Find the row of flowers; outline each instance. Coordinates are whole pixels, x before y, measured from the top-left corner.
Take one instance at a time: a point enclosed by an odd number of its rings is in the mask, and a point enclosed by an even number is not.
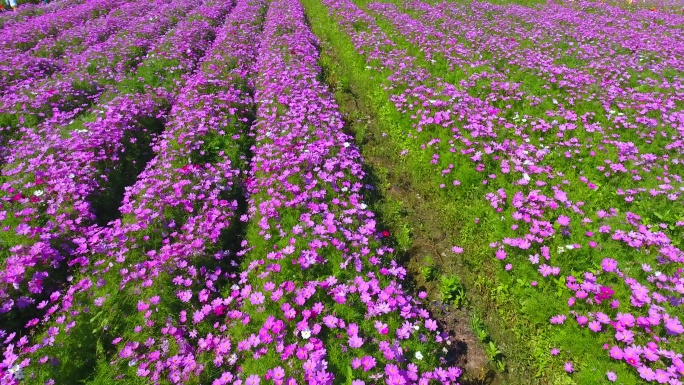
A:
[[[550,48],[541,52],[551,59],[528,60],[539,55],[524,40],[542,47],[561,45],[558,36],[572,19],[571,37],[581,36],[603,17],[588,13],[595,3],[583,3],[574,8],[551,5],[535,12],[522,7],[474,3],[470,5],[405,3],[405,14],[395,5],[375,3],[367,7],[389,27],[382,31],[375,20],[348,0],[327,0],[323,2],[370,67],[387,74],[386,93],[404,119],[415,130],[392,133],[401,144],[413,139],[402,155],[413,157],[435,173],[435,187],[454,200],[474,196],[463,189],[476,189],[491,209],[486,224],[492,235],[492,254],[514,275],[534,284],[526,289],[526,295],[541,299],[555,294],[557,284],[564,288],[569,308],[562,312],[576,321],[565,333],[592,338],[612,352],[610,356],[635,367],[638,376],[648,381],[676,383],[684,374],[680,353],[683,329],[676,313],[681,304],[684,254],[676,242],[684,225],[680,210],[668,208],[681,200],[682,180],[676,169],[682,160],[680,148],[681,114],[675,107],[682,99],[674,90],[681,87],[681,79],[668,77],[668,71],[679,69],[681,56],[668,36],[652,36],[654,46],[631,47],[637,51],[612,59],[591,54],[594,43],[566,39],[565,45],[580,44],[587,67],[577,68],[554,64],[576,54],[571,51]],[[596,47],[630,48],[622,34],[606,30]],[[618,25],[625,28],[635,16],[606,6]],[[556,305],[525,311],[549,317],[561,309]],[[571,354],[563,354],[572,373],[573,361],[581,367],[590,366]],[[435,70],[431,66],[453,69],[463,77]],[[652,31],[641,29],[638,38],[644,42]],[[665,24],[677,17],[653,15]],[[648,70],[650,78],[630,74]],[[552,322],[561,324],[566,316],[559,314]],[[639,65],[639,58],[648,56],[650,62]],[[539,15],[559,15],[550,20]],[[438,76],[450,77],[453,85]]]
[[[6,145],[6,141],[15,137],[21,137],[25,131],[30,131],[41,125],[66,125],[99,101],[100,96],[133,71],[146,57],[147,53],[160,43],[160,39],[170,31],[182,18],[184,12],[183,3],[178,1],[159,4],[153,1],[157,6],[149,13],[140,15],[127,22],[127,27],[103,42],[90,47],[84,51],[69,57],[70,70],[63,73],[56,73],[44,79],[30,79],[6,90],[0,105],[0,125],[3,129],[0,145]]]
[[[43,286],[60,286],[63,282],[53,280],[49,273],[60,276],[66,267],[79,263],[70,258],[76,239],[82,236],[83,229],[96,222],[103,224],[116,217],[124,189],[144,167],[151,151],[150,143],[154,136],[162,130],[166,114],[175,94],[183,85],[176,76],[191,73],[214,37],[213,25],[221,22],[231,3],[223,3],[215,7],[199,7],[189,15],[190,20],[180,22],[171,32],[161,39],[145,60],[129,77],[136,79],[147,69],[152,69],[159,83],[147,93],[127,95],[113,92],[103,95],[102,99],[112,98],[109,102],[99,104],[95,112],[80,119],[79,129],[69,132],[73,125],[43,124],[37,129],[24,131],[21,140],[15,141],[7,152],[7,163],[1,172],[9,179],[2,186],[2,216],[5,244],[10,251],[0,276],[3,288],[0,295],[3,300],[2,312],[8,313],[17,299],[29,313],[36,306],[35,296],[45,296]],[[184,44],[192,45],[194,53],[177,47]]]
[[[32,48],[23,52],[8,51],[0,60],[0,91],[11,89],[8,93],[28,87],[42,79],[51,75],[56,72],[73,71],[76,67],[70,63],[75,55],[114,36],[119,32],[128,28],[131,21],[144,15],[152,9],[154,2],[133,2],[109,3],[112,7],[109,13],[105,15],[97,13],[91,13],[91,18],[78,25],[63,31],[57,36],[42,39]]]
[[[2,304],[3,334],[20,333],[37,325],[41,316],[49,315],[57,309],[45,308],[47,300],[56,301],[65,289],[72,289],[73,274],[87,267],[91,262],[85,255],[89,241],[100,243],[101,224],[118,216],[118,208],[125,188],[145,166],[151,151],[150,143],[163,127],[170,105],[184,82],[178,76],[192,71],[215,36],[213,27],[221,21],[232,5],[224,2],[213,6],[202,5],[188,15],[189,21],[183,21],[160,41],[131,77],[135,78],[145,69],[152,69],[159,80],[158,87],[147,89],[145,94],[125,94],[110,92],[101,98],[112,100],[99,105],[97,110],[83,118],[79,129],[69,133],[70,125],[44,124],[37,130],[27,130],[21,140],[9,152],[8,163],[3,169],[3,175],[11,178],[2,188],[7,194],[3,200],[4,242],[12,245],[2,267]],[[175,48],[180,44],[194,45],[192,50]]]
[[[14,12],[6,12],[0,13],[0,28],[29,21],[40,16],[48,15],[59,12],[70,7],[83,3],[85,0],[67,0],[65,1],[53,2],[46,5],[41,5],[29,3],[27,4],[23,4]]]
[[[402,286],[406,271],[396,263],[391,249],[383,245],[374,215],[364,202],[364,175],[361,157],[350,136],[343,133],[344,124],[333,96],[319,80],[317,40],[306,24],[301,3],[289,0],[271,2],[257,63],[256,98],[258,105],[257,118],[252,129],[255,139],[250,177],[248,182],[250,223],[246,235],[247,251],[241,262],[239,279],[231,289],[231,300],[225,310],[228,316],[227,334],[237,345],[237,361],[245,377],[226,372],[217,382],[255,384],[268,380],[276,384],[391,383],[456,383],[461,371],[448,365],[444,358],[449,339],[437,330],[437,323],[420,304],[420,300],[409,295]],[[219,339],[207,343],[221,344]]]
[[[50,305],[45,318],[32,322],[40,325],[44,333],[33,341],[12,335],[6,342],[4,378],[11,384],[27,374],[33,381],[53,383],[104,376],[108,378],[125,378],[130,375],[148,377],[156,383],[163,381],[182,383],[205,372],[204,364],[189,361],[193,356],[190,343],[196,341],[169,328],[168,323],[179,321],[184,323],[187,311],[182,309],[193,295],[191,291],[176,295],[174,286],[190,287],[194,281],[205,289],[198,294],[202,299],[219,287],[212,287],[213,280],[224,279],[220,266],[230,253],[227,243],[238,207],[240,171],[246,167],[251,99],[247,91],[249,83],[245,78],[252,60],[264,3],[240,1],[217,32],[216,39],[199,64],[199,71],[190,76],[174,98],[164,132],[157,137],[152,145],[155,155],[133,185],[126,190],[120,209],[123,216],[104,227],[92,226],[82,230],[82,236],[74,240],[73,260],[80,261],[68,289],[53,293],[42,307]],[[212,14],[220,15],[232,3],[206,3]],[[177,51],[184,54],[190,48],[200,55],[197,41],[186,40],[183,44],[194,45]],[[84,362],[86,368],[98,366],[95,373],[81,370],[73,361]],[[97,355],[98,346],[104,346],[104,351]],[[199,15],[191,15],[191,25]]]
[[[26,22],[7,25],[2,28],[2,39],[0,42],[0,56],[3,60],[8,55],[16,54],[31,48],[44,39],[56,36],[62,32],[81,24],[88,20],[102,15],[107,13],[121,4],[120,2],[84,2],[84,3],[60,10],[56,12],[40,16],[27,20]]]

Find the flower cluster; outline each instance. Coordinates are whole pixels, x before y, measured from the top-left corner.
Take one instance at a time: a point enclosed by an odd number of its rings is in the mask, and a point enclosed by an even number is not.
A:
[[[632,362],[641,378],[651,381],[680,381],[682,377],[679,309],[682,304],[682,265],[684,254],[677,239],[682,235],[681,205],[684,182],[681,173],[681,112],[675,107],[681,100],[682,80],[669,75],[684,68],[681,46],[673,40],[682,31],[670,32],[681,17],[667,12],[629,11],[612,5],[587,2],[569,5],[549,4],[536,8],[476,2],[466,4],[447,2],[428,4],[417,0],[399,4],[369,3],[366,12],[347,0],[326,0],[322,1],[370,69],[386,74],[385,93],[399,114],[394,116],[412,130],[392,133],[399,143],[414,143],[400,155],[413,154],[424,170],[433,170],[435,184],[448,198],[473,200],[473,190],[481,194],[482,203],[472,205],[491,210],[486,224],[493,237],[491,256],[501,260],[502,267],[532,282],[527,291],[541,302],[547,296],[567,296],[568,309],[559,315],[555,306],[533,310],[555,324],[563,324],[566,318],[574,320],[575,334],[607,343],[632,351],[633,358],[647,353],[649,342],[658,347],[649,360],[637,359]],[[629,325],[616,321],[625,317],[643,320]],[[571,362],[567,374],[583,375]],[[571,271],[584,271],[582,281],[572,276]],[[595,272],[603,259],[604,270]],[[381,29],[375,18],[385,23]],[[594,336],[583,333],[586,327]]]

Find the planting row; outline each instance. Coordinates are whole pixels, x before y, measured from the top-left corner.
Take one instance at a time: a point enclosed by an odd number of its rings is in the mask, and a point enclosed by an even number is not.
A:
[[[0,48],[0,58],[4,59],[6,55],[13,55],[29,49],[36,45],[43,39],[55,36],[62,32],[81,24],[90,19],[107,13],[121,4],[120,2],[95,2],[90,1],[51,13],[30,19],[25,22],[4,26],[1,31]]]
[[[41,308],[53,303],[42,320],[36,318],[28,322],[27,327],[39,327],[43,334],[30,343],[26,338],[7,346],[4,377],[14,381],[24,376],[34,382],[83,380],[96,382],[120,380],[131,369],[133,376],[149,376],[157,383],[161,377],[178,384],[203,372],[203,365],[178,365],[177,348],[169,355],[168,345],[152,360],[132,369],[128,361],[131,354],[129,344],[142,335],[150,347],[159,336],[161,343],[167,333],[163,326],[170,316],[182,317],[176,310],[184,303],[170,290],[174,274],[186,270],[193,274],[199,273],[193,266],[196,261],[219,260],[228,254],[222,248],[237,206],[239,165],[245,164],[244,137],[240,141],[241,129],[249,126],[249,113],[245,106],[252,102],[244,90],[245,81],[242,77],[249,59],[243,55],[254,42],[254,28],[249,28],[264,3],[254,6],[243,2],[231,14],[201,65],[201,71],[189,78],[184,87],[172,98],[173,104],[164,132],[157,137],[152,145],[155,155],[133,186],[127,189],[120,208],[123,217],[112,222],[106,227],[93,226],[81,228],[81,236],[73,238],[72,261],[77,261],[68,280],[72,284],[53,293]],[[117,112],[135,121],[135,113],[153,118],[154,103],[145,111],[143,102],[132,105],[130,109]],[[148,292],[155,305],[163,298],[160,312],[135,313],[136,306],[141,311]],[[230,3],[211,6],[218,18]],[[199,57],[202,44],[194,44],[193,48]],[[168,66],[169,70],[184,70],[185,66]],[[120,349],[115,344],[126,338]],[[188,37],[177,29],[178,36]],[[119,366],[115,357],[123,359]],[[160,356],[164,359],[153,366]]]
[[[143,78],[147,71],[154,75],[156,84],[149,84],[149,93],[133,94],[124,97],[119,93],[111,95],[112,100],[102,105],[99,110],[68,125],[44,124],[37,130],[26,130],[21,140],[13,143],[7,157],[8,163],[3,169],[3,222],[4,230],[2,241],[9,251],[0,276],[5,286],[1,296],[4,300],[3,312],[9,312],[14,305],[32,312],[36,304],[34,295],[45,296],[43,286],[60,286],[65,263],[71,266],[79,261],[70,259],[74,239],[82,236],[82,230],[97,222],[102,225],[118,216],[118,208],[124,193],[124,188],[132,183],[150,158],[150,141],[163,129],[164,117],[175,93],[182,85],[177,76],[192,71],[214,36],[212,24],[220,21],[230,5],[222,5],[215,9],[200,7],[189,16],[194,20],[181,22],[152,53],[163,51],[163,55],[150,55],[141,65],[133,76]],[[184,43],[193,45],[194,55],[189,55],[189,49],[171,49]],[[56,281],[49,275],[57,275]]]
[[[438,332],[436,322],[402,286],[406,271],[396,263],[391,249],[383,245],[373,214],[363,201],[364,185],[360,155],[351,138],[342,132],[343,122],[331,93],[316,79],[319,73],[317,41],[305,23],[302,6],[297,1],[273,1],[268,13],[259,57],[256,98],[259,108],[253,130],[255,137],[254,153],[248,186],[251,221],[246,234],[249,249],[241,263],[240,279],[232,289],[233,300],[226,311],[231,320],[226,332],[237,345],[239,363],[248,383],[258,383],[263,380],[285,383],[425,383],[431,380],[443,383],[455,383],[461,371],[445,362],[448,345],[444,335]],[[234,373],[224,373],[221,383],[233,381]]]
[[[684,217],[678,204],[683,186],[677,167],[681,162],[680,139],[675,135],[681,128],[676,107],[682,100],[674,91],[682,79],[664,80],[655,88],[646,88],[649,76],[636,77],[636,89],[625,80],[630,75],[617,66],[615,80],[603,79],[607,95],[595,99],[610,102],[597,108],[577,99],[587,90],[572,86],[572,92],[556,86],[541,72],[516,84],[515,67],[529,51],[515,41],[500,48],[510,28],[500,19],[490,25],[505,32],[487,34],[488,17],[498,17],[499,7],[478,3],[469,8],[451,4],[428,5],[416,2],[406,4],[410,17],[392,5],[376,3],[368,7],[379,16],[378,22],[349,1],[323,1],[369,67],[383,73],[384,95],[394,103],[395,112],[388,112],[394,131],[387,136],[405,149],[400,155],[416,167],[415,175],[427,180],[445,201],[465,201],[463,218],[477,224],[461,224],[462,228],[486,228],[488,235],[477,241],[464,239],[453,249],[460,253],[463,245],[472,259],[497,257],[502,267],[500,278],[513,295],[525,301],[519,313],[546,332],[545,322],[562,323],[568,316],[574,320],[561,330],[549,331],[542,342],[562,349],[567,369],[576,380],[597,383],[607,372],[597,373],[592,355],[602,356],[601,368],[617,370],[624,381],[634,381],[635,375],[649,381],[678,380],[684,367],[680,358],[682,326],[676,315],[681,302],[681,265],[684,255],[679,247]],[[561,43],[529,29],[515,33],[553,45]],[[455,85],[440,78],[447,65],[463,75],[448,75]],[[548,61],[545,68],[559,76],[563,69]],[[477,63],[471,56],[476,52],[492,57]],[[624,361],[626,366],[610,365],[608,356]],[[531,88],[530,81],[541,81],[542,93]],[[567,79],[576,79],[580,69],[567,72]],[[544,50],[544,54],[557,55],[561,50]],[[453,9],[467,10],[468,19]],[[469,67],[492,66],[471,72]],[[557,134],[556,138],[541,134],[549,131]],[[638,74],[644,67],[630,66]],[[547,98],[541,106],[537,95]],[[611,125],[625,127],[613,132]],[[462,35],[473,47],[461,42]],[[605,343],[609,352],[600,354]],[[551,359],[551,350],[542,353]],[[564,300],[548,302],[549,297]]]
[[[21,136],[22,131],[31,130],[43,123],[47,125],[63,125],[84,112],[110,87],[136,68],[139,63],[144,60],[147,52],[160,43],[160,38],[178,23],[184,7],[180,2],[159,4],[153,1],[156,5],[151,13],[143,14],[130,21],[125,29],[107,40],[88,49],[69,60],[74,69],[64,74],[57,73],[46,79],[29,80],[15,88],[9,88],[0,105],[0,126],[4,128],[2,139],[7,140],[15,136]]]
[[[0,67],[3,71],[0,75],[0,90],[4,91],[8,89],[7,94],[19,91],[32,85],[56,72],[72,71],[77,68],[73,63],[73,57],[92,46],[99,44],[114,36],[120,31],[127,28],[130,22],[150,11],[155,4],[151,2],[127,2],[121,4],[105,16],[92,19],[59,35],[52,38],[43,39],[30,50],[20,53],[13,53],[0,60]]]
[[[81,3],[84,1],[82,0],[69,0],[65,1],[53,2],[45,6],[33,4],[24,4],[14,12],[4,12],[0,14],[0,28],[14,24],[22,23],[42,15],[46,15],[54,13]]]

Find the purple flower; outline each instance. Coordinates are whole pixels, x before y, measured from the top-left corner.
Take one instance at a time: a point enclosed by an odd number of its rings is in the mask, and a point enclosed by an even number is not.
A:
[[[570,223],[570,218],[566,216],[562,215],[560,216],[559,216],[556,222],[562,226],[568,226]]]
[[[569,373],[572,373],[574,370],[573,364],[570,362],[566,362],[564,365],[564,370]]]
[[[260,377],[256,375],[251,375],[246,379],[245,384],[246,385],[259,385],[260,381]]]

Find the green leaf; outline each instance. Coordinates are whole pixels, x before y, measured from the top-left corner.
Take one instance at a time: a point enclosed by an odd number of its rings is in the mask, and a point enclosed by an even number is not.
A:
[[[89,322],[92,323],[102,314],[103,314],[103,311],[101,311],[96,314],[96,315],[91,318]]]
[[[353,381],[353,374],[352,367],[348,365],[347,368],[347,379],[346,383],[347,385],[351,385]]]

